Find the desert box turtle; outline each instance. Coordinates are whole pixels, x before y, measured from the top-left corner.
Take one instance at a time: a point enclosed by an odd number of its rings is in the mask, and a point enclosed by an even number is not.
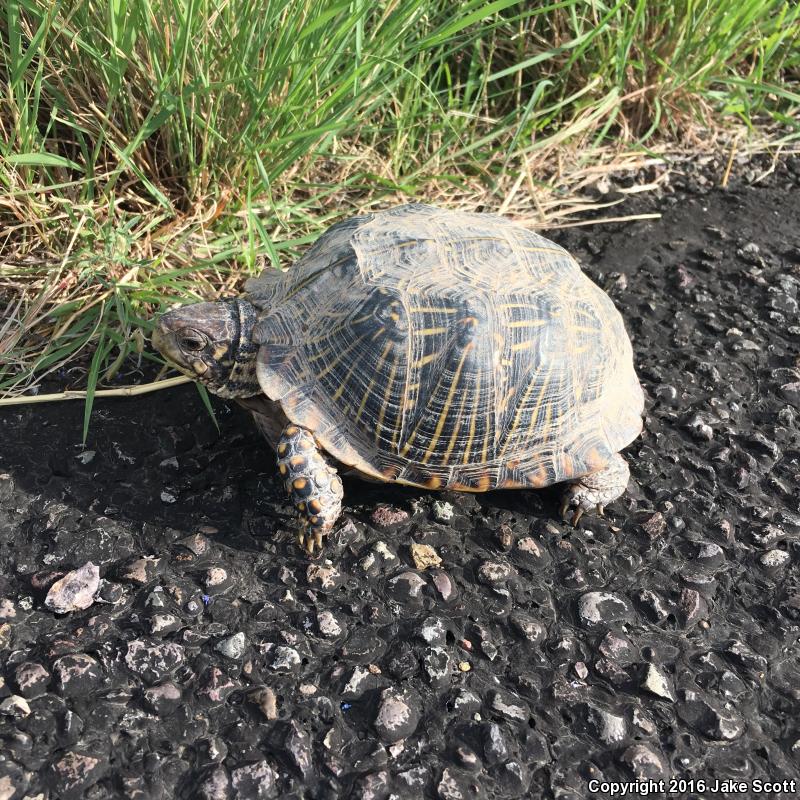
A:
[[[568,481],[561,511],[576,523],[583,512],[602,508],[625,491],[630,471],[620,453],[642,430],[643,394],[634,369],[631,345],[621,317],[608,296],[583,274],[574,258],[560,246],[501,217],[412,204],[352,218],[330,227],[289,271],[268,269],[245,284],[245,298],[187,305],[160,316],[151,341],[167,360],[221,397],[238,399],[253,412],[257,424],[277,452],[279,473],[302,519],[301,541],[311,553],[340,516],[343,490],[334,462],[371,479],[427,488],[469,491],[541,487]]]

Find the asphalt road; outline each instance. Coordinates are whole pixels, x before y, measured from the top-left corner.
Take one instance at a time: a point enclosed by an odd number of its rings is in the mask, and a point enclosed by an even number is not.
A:
[[[723,165],[710,165],[625,205],[625,213],[661,211],[662,219],[568,229],[554,234],[609,292],[626,319],[647,401],[646,431],[626,451],[633,472],[629,491],[600,518],[585,518],[575,530],[558,519],[558,490],[447,496],[347,480],[344,525],[321,561],[310,562],[296,549],[292,515],[274,471],[274,459],[241,410],[216,401],[218,432],[191,386],[134,399],[98,402],[86,451],[80,447],[83,408],[76,402],[0,410],[0,798],[431,798],[608,797],[633,781],[662,780],[668,797],[795,797],[800,778],[800,313],[800,161],[795,157],[752,186],[769,161],[738,168],[728,189],[715,188]],[[59,614],[44,601],[56,581],[81,566],[92,605]],[[411,543],[430,545],[442,561],[437,567],[416,568]]]

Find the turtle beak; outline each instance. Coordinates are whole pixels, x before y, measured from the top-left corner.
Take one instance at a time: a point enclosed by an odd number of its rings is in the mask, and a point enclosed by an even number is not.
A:
[[[168,339],[167,334],[160,321],[159,321],[152,333],[151,338],[151,344],[154,349],[164,354]]]
[[[173,331],[164,322],[163,318],[157,322],[151,336],[151,345],[155,349],[166,359],[172,363],[181,363],[177,357],[179,352]]]
[[[188,367],[186,357],[180,347],[174,324],[169,324],[171,320],[168,314],[162,316],[158,321],[151,335],[151,344],[164,358],[168,362],[182,371],[186,371]]]

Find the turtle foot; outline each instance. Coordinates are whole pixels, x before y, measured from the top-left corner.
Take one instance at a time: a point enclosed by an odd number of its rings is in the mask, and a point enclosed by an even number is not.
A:
[[[340,514],[343,491],[342,483],[336,471],[327,461],[311,433],[295,425],[289,425],[284,429],[277,446],[278,468],[288,494],[300,517],[301,527],[298,533],[298,543],[311,557],[321,552],[323,538],[333,527]]]
[[[628,464],[619,454],[616,454],[603,470],[584,476],[569,485],[564,494],[560,511],[561,519],[575,527],[586,512],[593,511],[603,517],[605,506],[622,495],[626,490],[630,475]]]

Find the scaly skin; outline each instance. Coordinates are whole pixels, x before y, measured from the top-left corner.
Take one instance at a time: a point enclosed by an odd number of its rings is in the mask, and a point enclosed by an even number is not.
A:
[[[341,513],[343,490],[342,483],[336,471],[325,458],[311,432],[296,425],[290,424],[284,428],[277,446],[278,468],[288,493],[300,515],[302,528],[298,536],[298,542],[310,556],[321,550],[323,537],[330,532]]]
[[[630,475],[628,464],[620,454],[615,454],[605,469],[584,476],[569,485],[564,494],[561,509],[561,518],[576,526],[585,512],[594,510],[602,516],[606,505],[621,496],[626,490]],[[575,507],[571,519],[568,519],[569,509]]]

